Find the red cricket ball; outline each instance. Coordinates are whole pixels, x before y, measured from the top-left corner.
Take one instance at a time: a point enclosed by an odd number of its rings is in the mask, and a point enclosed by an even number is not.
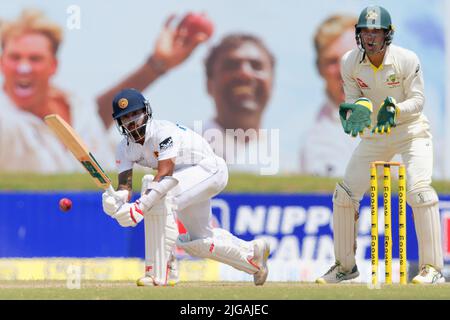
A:
[[[61,211],[66,212],[70,210],[72,206],[72,201],[70,199],[66,198],[62,198],[59,202],[59,207]]]
[[[205,13],[194,13],[190,12],[183,18],[179,25],[179,28],[186,28],[188,37],[194,36],[199,33],[203,33],[207,35],[208,39],[212,35],[214,28],[212,21],[209,19]]]

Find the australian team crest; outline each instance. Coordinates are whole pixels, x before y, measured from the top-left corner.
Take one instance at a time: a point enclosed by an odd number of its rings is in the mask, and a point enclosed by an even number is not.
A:
[[[118,105],[121,109],[125,109],[128,105],[128,100],[126,98],[122,98],[118,101]]]
[[[378,13],[374,10],[369,10],[366,15],[366,20],[376,20],[378,17]]]
[[[400,83],[399,77],[395,74],[392,74],[387,77],[386,82],[387,86],[391,87],[389,88],[397,87],[401,84]]]

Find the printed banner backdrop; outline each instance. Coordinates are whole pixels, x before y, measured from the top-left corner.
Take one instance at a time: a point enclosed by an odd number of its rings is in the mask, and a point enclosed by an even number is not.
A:
[[[54,257],[77,258],[144,258],[144,238],[143,223],[135,228],[121,228],[116,221],[102,213],[100,194],[96,192],[52,193],[15,193],[1,192],[0,197],[0,258],[37,258]],[[318,195],[234,194],[223,194],[213,199],[213,210],[214,218],[211,222],[213,226],[219,226],[246,240],[262,237],[267,238],[271,244],[270,264],[271,268],[270,280],[279,281],[311,281],[327,270],[334,260],[332,229],[332,210],[331,195]],[[359,220],[358,235],[357,261],[363,280],[370,276],[370,215],[369,198],[363,198]],[[440,196],[443,237],[443,247],[446,263],[450,263],[450,195]],[[410,264],[417,263],[417,243],[411,211],[408,206],[407,215],[407,257]],[[392,207],[393,255],[394,259],[393,270],[394,282],[398,277],[398,236],[397,198],[393,197]],[[224,265],[220,265],[220,280],[252,280],[249,276]],[[380,274],[383,274],[383,209],[379,209],[379,232]],[[58,201],[62,196],[71,198],[74,205],[72,210],[67,213],[59,212]],[[179,250],[178,255],[180,259],[191,259]]]
[[[36,8],[42,10],[48,18],[60,25],[63,31],[63,39],[58,56],[58,70],[51,82],[77,99],[76,107],[86,120],[95,118],[96,108],[96,98],[135,70],[149,57],[162,26],[171,13],[182,15],[190,11],[206,13],[214,23],[214,34],[208,42],[199,46],[185,62],[145,89],[144,93],[149,96],[154,110],[155,117],[169,120],[193,127],[196,121],[208,121],[215,116],[214,102],[207,92],[204,65],[204,60],[210,48],[229,32],[248,32],[261,37],[277,58],[272,96],[264,114],[262,127],[268,129],[279,129],[279,173],[300,172],[300,151],[306,143],[306,135],[312,128],[321,108],[328,99],[325,90],[325,83],[316,69],[316,55],[313,42],[315,31],[324,20],[334,14],[348,14],[357,16],[362,9],[374,1],[356,0],[335,1],[319,0],[308,3],[307,10],[304,3],[296,0],[277,1],[273,0],[247,0],[187,1],[179,0],[159,1],[129,0],[125,6],[122,0],[106,0],[94,1],[82,0],[42,1],[23,0],[19,1],[3,1],[0,5],[0,18],[7,21],[18,17],[24,8]],[[409,0],[393,1],[384,0],[376,2],[390,11],[395,27],[394,44],[407,47],[417,53],[421,60],[425,81],[426,104],[424,110],[431,123],[435,147],[435,178],[450,178],[450,162],[445,154],[450,148],[447,104],[445,90],[448,51],[446,52],[448,33],[446,29],[448,1],[432,0],[425,2],[421,0]],[[334,159],[338,162],[347,162],[347,153],[340,152]],[[330,134],[323,139],[332,140],[337,136]],[[5,146],[0,146],[0,155],[7,150]],[[111,128],[113,136],[118,137],[115,128]],[[331,166],[328,175],[336,174]]]

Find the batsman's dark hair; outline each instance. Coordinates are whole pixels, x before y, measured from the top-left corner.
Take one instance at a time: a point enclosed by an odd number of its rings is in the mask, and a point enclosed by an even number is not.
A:
[[[267,54],[271,62],[272,70],[275,66],[275,58],[272,53],[260,38],[254,35],[242,33],[236,33],[234,34],[230,34],[226,36],[221,40],[219,44],[211,48],[205,60],[205,65],[207,78],[211,78],[213,71],[213,66],[217,59],[222,53],[232,49],[236,49],[243,44],[249,42],[254,44],[262,50]]]

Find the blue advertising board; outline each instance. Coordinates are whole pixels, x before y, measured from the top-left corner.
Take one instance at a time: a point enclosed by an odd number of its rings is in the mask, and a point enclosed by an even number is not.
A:
[[[134,228],[123,228],[102,212],[101,195],[97,192],[62,192],[58,193],[2,192],[0,196],[0,257],[83,257],[144,257],[144,229],[142,224]],[[302,259],[310,260],[331,259],[333,255],[332,228],[332,203],[330,194],[222,194],[213,199],[213,225],[225,228],[242,239],[249,240],[259,237],[266,237],[271,243],[272,250],[271,259]],[[358,241],[357,258],[370,259],[370,199],[366,197],[362,200],[358,224]],[[443,248],[446,261],[450,261],[450,195],[440,196]],[[411,208],[407,207],[407,255],[409,261],[416,261],[418,257],[417,243]],[[398,217],[396,208],[399,200],[393,195],[392,204],[393,257],[398,257]],[[71,198],[74,207],[65,214],[59,210],[58,203],[62,197]],[[383,210],[379,209],[379,226],[380,248],[383,240]],[[379,250],[381,258],[383,250]]]

